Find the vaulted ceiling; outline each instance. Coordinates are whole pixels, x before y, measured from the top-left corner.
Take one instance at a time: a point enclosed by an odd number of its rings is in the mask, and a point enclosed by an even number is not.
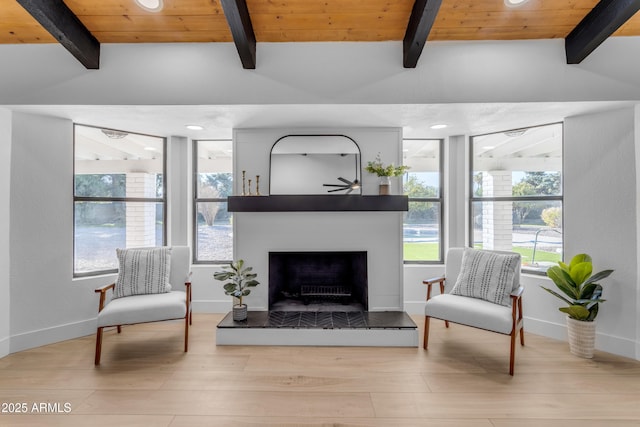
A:
[[[100,43],[235,42],[243,67],[250,69],[256,67],[256,42],[373,41],[403,41],[404,67],[415,68],[426,41],[542,39],[565,38],[567,63],[578,63],[608,37],[640,35],[640,0],[529,0],[517,7],[506,5],[505,0],[209,0],[164,0],[162,10],[155,13],[144,10],[131,0],[0,0],[0,43],[7,44],[60,42],[88,69],[99,68]]]

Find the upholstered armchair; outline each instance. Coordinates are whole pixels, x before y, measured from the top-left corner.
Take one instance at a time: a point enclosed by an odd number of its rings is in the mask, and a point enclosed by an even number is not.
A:
[[[478,250],[467,248],[451,248],[447,253],[445,261],[445,276],[422,281],[427,287],[427,301],[425,306],[424,349],[428,347],[430,318],[443,319],[447,328],[450,322],[473,327],[511,336],[509,374],[514,375],[515,346],[516,338],[520,332],[520,343],[524,346],[522,303],[523,288],[520,284],[520,274],[521,260],[519,254],[512,252]],[[436,283],[441,293],[432,297],[432,288]]]
[[[184,352],[188,351],[189,326],[192,322],[190,273],[191,257],[190,247],[185,246],[175,246],[156,248],[128,249],[117,249],[119,268],[117,282],[102,287],[95,290],[99,295],[95,359],[95,366],[100,364],[103,331],[104,327],[117,327],[117,332],[121,333],[121,326],[142,323],[181,319],[185,320]]]

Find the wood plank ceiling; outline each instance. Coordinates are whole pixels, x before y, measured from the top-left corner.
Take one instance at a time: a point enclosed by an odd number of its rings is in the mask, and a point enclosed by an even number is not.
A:
[[[425,41],[548,39],[579,37],[581,51],[573,58],[567,58],[569,63],[577,63],[608,36],[640,36],[640,0],[530,0],[518,7],[508,7],[503,0],[211,0],[164,0],[164,8],[158,13],[148,12],[137,6],[134,0],[6,0],[0,0],[0,44],[63,43],[68,36],[74,46],[83,43],[59,28],[67,26],[65,17],[51,29],[37,15],[58,14],[55,4],[62,4],[74,15],[98,43],[236,42],[244,68],[255,68],[255,42],[378,41],[404,41],[405,67],[415,67]],[[243,55],[241,48],[250,49]],[[247,16],[242,16],[243,7]]]

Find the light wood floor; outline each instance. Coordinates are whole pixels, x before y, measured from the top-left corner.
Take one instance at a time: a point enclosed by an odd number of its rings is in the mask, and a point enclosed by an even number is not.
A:
[[[196,314],[192,328],[189,354],[182,352],[182,324],[170,322],[126,327],[119,336],[112,330],[105,334],[101,367],[93,366],[94,336],[86,337],[13,354],[0,359],[0,401],[6,411],[10,403],[27,403],[28,414],[0,414],[0,426],[24,425],[85,426],[160,426],[183,427],[208,426],[427,426],[547,427],[640,426],[640,362],[600,352],[591,361],[570,356],[566,343],[527,334],[525,348],[517,347],[515,377],[508,376],[508,337],[455,325],[446,331],[442,323],[433,320],[429,351],[418,348],[277,347],[215,347],[215,326],[223,315]],[[62,411],[55,414],[34,413],[33,404],[51,403],[43,412]],[[422,326],[422,317],[413,317]]]

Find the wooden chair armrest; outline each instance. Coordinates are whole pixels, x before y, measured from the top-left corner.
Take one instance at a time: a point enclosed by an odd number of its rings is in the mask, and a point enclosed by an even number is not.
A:
[[[106,293],[109,289],[113,289],[115,287],[115,283],[112,283],[95,289],[95,290],[96,293],[101,292]]]
[[[99,309],[98,312],[102,311],[102,308],[103,310],[105,304],[106,294],[109,289],[113,289],[115,287],[115,283],[113,283],[100,287],[96,289],[95,290],[96,293],[100,293],[99,305]]]
[[[445,280],[446,280],[444,276],[440,276],[440,277],[433,278],[425,280],[423,280],[423,284],[427,285],[427,291],[426,300],[430,300],[431,296],[432,285],[439,283],[440,287],[440,292],[444,294],[444,289],[445,285],[444,284]]]
[[[439,277],[423,280],[423,284],[430,286],[436,283],[441,283],[445,281],[445,277],[443,276],[439,276]]]
[[[516,290],[512,291],[512,292],[510,295],[512,298],[517,299],[521,297],[523,293],[524,289],[524,287],[523,286],[519,286]]]

